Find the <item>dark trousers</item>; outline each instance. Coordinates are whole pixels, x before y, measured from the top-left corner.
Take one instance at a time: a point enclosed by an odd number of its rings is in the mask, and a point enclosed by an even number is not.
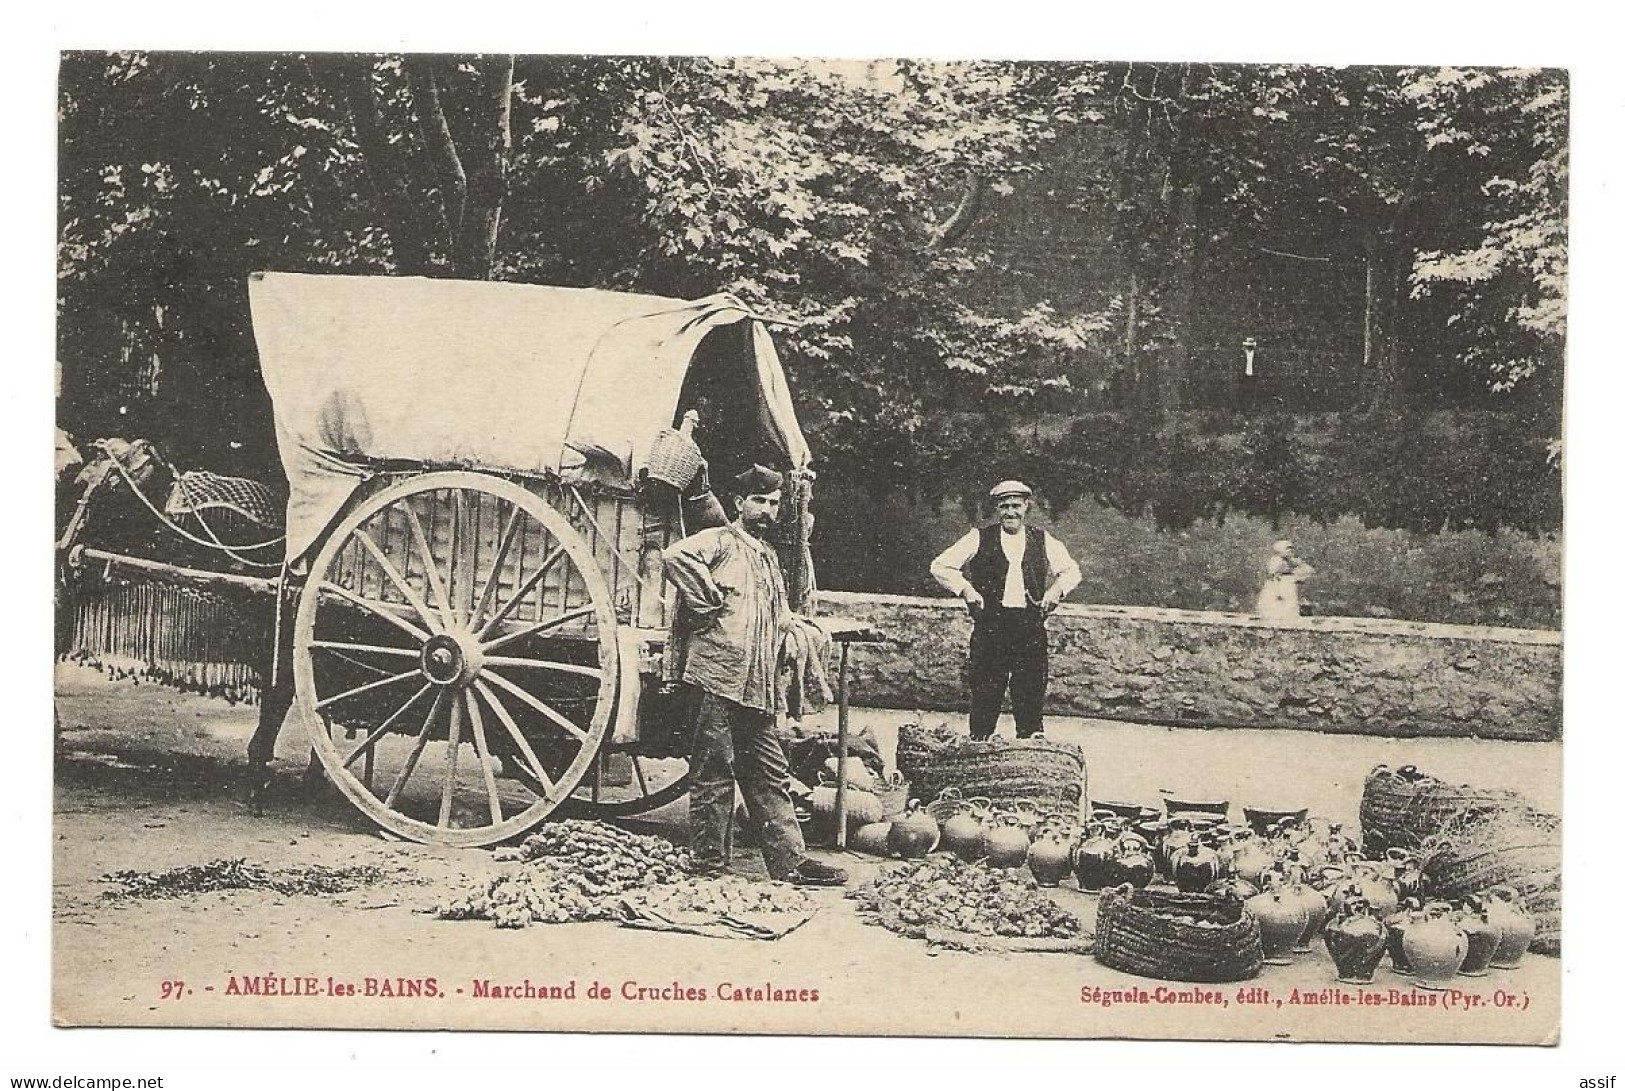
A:
[[[969,664],[970,712],[970,733],[973,738],[989,738],[995,729],[1005,690],[1008,685],[1018,737],[1028,737],[1043,730],[1042,710],[1047,684],[1047,636],[1041,611],[1036,608],[1014,609],[989,604],[975,623],[971,638]]]
[[[690,784],[689,805],[692,857],[697,868],[720,869],[728,863],[725,852],[727,830],[733,820],[734,788],[737,782],[751,825],[755,827],[768,875],[779,880],[795,869],[806,853],[790,792],[787,758],[774,727],[774,715],[753,710],[701,690],[697,692],[694,737],[689,769]]]

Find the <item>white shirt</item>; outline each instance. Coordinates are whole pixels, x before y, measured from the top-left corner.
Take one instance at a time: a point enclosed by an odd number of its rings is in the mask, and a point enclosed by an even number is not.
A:
[[[970,585],[961,569],[976,555],[980,540],[980,531],[974,528],[935,558],[930,567],[933,578],[949,592],[961,597]],[[1024,557],[1027,536],[1024,529],[1014,535],[1000,530],[1000,545],[1008,563],[1001,603],[1006,607],[1019,608],[1028,606],[1021,565]],[[1065,547],[1054,534],[1045,533],[1046,558],[1053,581],[1050,587],[1062,599],[1081,583],[1081,572]]]

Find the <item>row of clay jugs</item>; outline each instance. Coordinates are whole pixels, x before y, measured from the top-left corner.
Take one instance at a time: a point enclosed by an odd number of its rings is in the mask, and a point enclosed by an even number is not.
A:
[[[1534,939],[1536,927],[1534,918],[1528,911],[1520,895],[1512,888],[1504,885],[1489,888],[1483,895],[1487,916],[1501,931],[1501,937],[1490,963],[1494,968],[1511,969],[1516,967]]]
[[[1061,813],[1051,813],[1034,827],[1032,842],[1027,854],[1027,866],[1039,886],[1054,887],[1071,872],[1073,865],[1073,851],[1076,840],[1076,823]]]
[[[1337,915],[1326,924],[1323,933],[1324,944],[1337,970],[1338,980],[1346,983],[1369,984],[1388,944],[1389,931],[1365,899],[1357,896],[1346,900]]]

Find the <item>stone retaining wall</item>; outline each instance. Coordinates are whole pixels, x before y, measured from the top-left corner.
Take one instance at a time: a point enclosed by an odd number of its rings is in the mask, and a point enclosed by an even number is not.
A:
[[[1561,736],[1562,645],[1560,632],[1326,617],[1277,622],[1242,615],[1144,608],[1066,605],[1050,619],[1050,682],[1046,710],[1052,713],[1203,726],[1281,727],[1391,736],[1453,736],[1548,741]],[[971,621],[958,599],[820,591],[820,613],[867,621],[888,634],[888,644],[853,646],[849,670],[854,701],[865,705],[939,711],[965,710],[964,669]]]

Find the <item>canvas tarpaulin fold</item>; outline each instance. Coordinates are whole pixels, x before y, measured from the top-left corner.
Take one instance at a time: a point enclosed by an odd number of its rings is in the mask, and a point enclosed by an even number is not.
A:
[[[459,466],[531,474],[567,474],[582,463],[578,448],[603,448],[621,460],[622,484],[634,479],[657,432],[673,423],[684,381],[699,344],[715,329],[747,321],[754,388],[738,391],[757,406],[762,432],[791,466],[804,467],[809,458],[773,343],[760,322],[736,300],[721,294],[694,301],[585,289],[446,279],[267,273],[252,276],[248,294],[262,372],[273,404],[278,445],[289,486],[286,558],[294,562],[311,550],[355,488],[382,465]]]

